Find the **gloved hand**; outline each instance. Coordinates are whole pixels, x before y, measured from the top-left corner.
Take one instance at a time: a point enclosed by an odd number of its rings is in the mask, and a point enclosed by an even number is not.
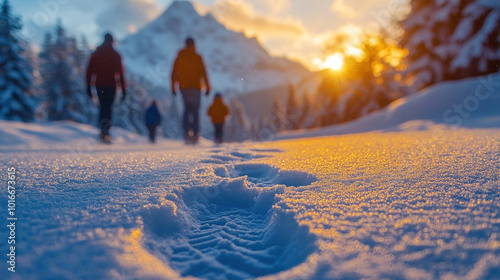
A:
[[[93,98],[91,88],[90,86],[87,86],[87,92],[88,96],[92,99]]]
[[[205,94],[207,96],[209,96],[211,89],[209,88],[207,88]]]
[[[121,101],[125,101],[126,100],[126,96],[127,96],[126,90],[122,90],[122,96]]]

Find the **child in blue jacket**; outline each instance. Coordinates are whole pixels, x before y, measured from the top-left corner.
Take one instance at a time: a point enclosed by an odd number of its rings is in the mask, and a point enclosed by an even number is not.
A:
[[[157,102],[153,101],[149,108],[147,110],[145,114],[145,122],[147,129],[148,127],[149,135],[149,139],[151,143],[155,143],[156,139],[156,131],[161,122],[161,116],[157,106]]]

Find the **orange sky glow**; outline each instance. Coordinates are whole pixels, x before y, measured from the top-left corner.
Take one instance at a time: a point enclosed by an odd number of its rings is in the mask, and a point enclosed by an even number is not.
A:
[[[229,29],[244,33],[250,37],[256,37],[272,55],[286,57],[300,62],[312,70],[321,70],[331,53],[324,53],[325,43],[337,33],[349,34],[354,40],[359,34],[372,32],[381,27],[388,26],[391,20],[405,14],[408,10],[410,0],[304,0],[194,0],[195,7],[202,14],[210,13]],[[85,35],[92,46],[98,44],[104,31],[112,29],[119,39],[135,32],[158,16],[171,4],[173,0],[113,0],[109,1],[87,0],[53,1],[56,5],[48,5],[48,1],[17,0],[11,1],[15,10],[28,25],[32,22],[38,20],[35,32],[27,32],[28,37],[42,41],[44,32],[51,29],[59,18],[68,31],[76,36]],[[46,17],[40,18],[41,12]],[[356,52],[354,47],[349,51]]]

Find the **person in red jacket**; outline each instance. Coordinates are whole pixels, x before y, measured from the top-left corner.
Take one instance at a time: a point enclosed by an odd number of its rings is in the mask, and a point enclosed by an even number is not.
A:
[[[112,109],[116,94],[118,81],[122,91],[122,101],[125,100],[126,94],[126,84],[122,62],[120,54],[114,50],[113,43],[113,36],[108,33],[104,36],[104,41],[102,45],[98,47],[91,57],[87,68],[86,79],[88,95],[92,98],[92,92],[91,88],[93,82],[97,91],[97,95],[100,103],[100,111],[99,124],[101,129],[100,138],[103,142],[110,143],[111,139],[109,133],[112,123]]]
[[[178,53],[178,55],[174,63],[171,78],[171,84],[172,92],[175,97],[177,90],[177,85],[180,90],[183,98],[185,108],[183,118],[184,137],[187,143],[197,143],[199,135],[199,110],[201,98],[201,90],[205,87],[205,94],[208,96],[210,92],[210,85],[202,57],[196,53],[195,43],[192,38],[186,38],[186,47]]]
[[[229,115],[230,111],[227,105],[223,101],[222,95],[218,92],[215,96],[213,104],[208,109],[207,113],[211,118],[212,122],[214,126],[215,134],[215,143],[220,144],[223,142],[223,130],[225,118]]]

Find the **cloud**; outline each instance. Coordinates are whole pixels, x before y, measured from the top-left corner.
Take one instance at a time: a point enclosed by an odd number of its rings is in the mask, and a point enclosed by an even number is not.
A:
[[[215,2],[210,11],[219,21],[229,28],[234,30],[243,31],[249,35],[255,35],[259,37],[266,36],[299,36],[304,33],[304,29],[299,22],[291,20],[282,20],[269,16],[256,13],[251,5],[246,2],[239,0],[221,0]],[[279,1],[285,3],[286,5],[286,1]]]
[[[109,31],[113,33],[117,38],[123,37],[130,33],[134,32],[149,22],[160,14],[161,10],[153,0],[113,0],[107,8],[97,15],[96,19],[96,23],[100,32]]]
[[[275,0],[271,1],[267,0],[256,0],[260,3],[265,5],[267,9],[268,9],[275,15],[283,12],[292,6],[291,0]]]
[[[357,18],[360,14],[354,7],[350,6],[343,0],[334,0],[330,8],[332,12],[333,12],[345,18],[349,19],[353,19]]]
[[[287,9],[291,6],[291,4],[290,0],[281,0],[267,1],[265,2],[271,5],[272,12],[275,14],[282,12]]]

